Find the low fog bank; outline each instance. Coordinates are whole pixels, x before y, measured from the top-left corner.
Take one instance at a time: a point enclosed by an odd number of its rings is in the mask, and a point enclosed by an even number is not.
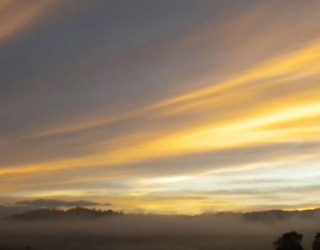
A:
[[[320,231],[320,218],[312,219],[291,218],[286,220],[269,223],[248,221],[241,217],[230,215],[222,215],[218,216],[210,215],[197,216],[193,217],[181,216],[132,215],[126,215],[92,220],[65,220],[25,222],[5,219],[0,220],[0,248],[23,249],[28,246],[35,250],[66,249],[108,249],[115,250],[122,249],[126,250],[171,249],[227,250],[231,249],[246,250],[262,250],[273,249],[272,242],[284,232],[295,230],[304,235],[303,243],[306,250],[311,249],[311,243],[315,232]]]

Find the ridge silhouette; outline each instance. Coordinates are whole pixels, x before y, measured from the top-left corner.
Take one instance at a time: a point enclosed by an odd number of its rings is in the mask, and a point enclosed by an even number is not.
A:
[[[31,221],[36,220],[40,220],[63,219],[91,219],[104,217],[109,216],[118,216],[124,213],[117,211],[109,209],[110,210],[102,210],[90,209],[82,207],[78,207],[65,210],[61,210],[53,208],[46,208],[38,209],[23,213],[11,215],[8,219],[23,220]]]

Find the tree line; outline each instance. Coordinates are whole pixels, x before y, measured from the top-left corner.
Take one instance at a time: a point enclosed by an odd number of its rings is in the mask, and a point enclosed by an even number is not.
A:
[[[304,250],[302,243],[303,235],[293,231],[294,232],[289,232],[284,234],[280,237],[273,243],[275,247],[275,250]],[[320,233],[316,233],[312,245],[312,250],[320,250]]]

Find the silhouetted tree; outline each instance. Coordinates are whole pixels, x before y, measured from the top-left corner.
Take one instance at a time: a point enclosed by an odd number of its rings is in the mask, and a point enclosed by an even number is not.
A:
[[[320,233],[316,233],[312,246],[312,249],[315,250],[320,250]]]
[[[276,249],[277,250],[303,250],[303,248],[301,244],[303,236],[303,235],[293,231],[293,232],[286,233],[284,234],[276,240],[273,244],[275,245]]]

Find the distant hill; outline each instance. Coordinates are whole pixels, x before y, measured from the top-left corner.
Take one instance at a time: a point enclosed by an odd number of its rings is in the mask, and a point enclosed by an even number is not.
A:
[[[19,213],[24,213],[29,211],[34,210],[34,208],[23,206],[6,206],[0,205],[0,218],[11,216],[11,215]]]
[[[29,221],[44,220],[68,219],[92,219],[105,217],[110,216],[117,216],[122,215],[122,212],[111,210],[102,210],[90,209],[81,207],[72,208],[67,210],[51,209],[46,208],[34,210],[22,213],[15,214],[8,217],[8,219],[19,220]]]
[[[273,222],[282,221],[295,218],[302,219],[309,219],[311,220],[316,219],[320,219],[320,209],[311,209],[309,210],[304,210],[298,211],[300,210],[291,211],[275,210],[265,211],[253,212],[243,213],[242,216],[246,221],[259,222],[268,222],[272,223]]]
[[[289,219],[305,219],[309,220],[320,219],[320,208],[316,208],[318,209],[300,210],[294,210],[290,211],[280,210],[271,210],[261,211],[243,212],[245,213],[237,212],[222,212],[215,214],[212,215],[214,216],[225,217],[237,217],[249,222],[257,222],[270,223],[288,220]]]
[[[7,216],[6,218],[16,220],[30,221],[45,220],[68,219],[90,219],[101,218],[111,216],[116,216],[123,215],[123,213],[118,211],[112,210],[100,210],[92,209],[81,207],[77,207],[66,210],[62,210],[54,208],[43,208],[30,211],[22,212]],[[207,216],[230,217],[236,217],[244,220],[249,222],[253,222],[272,223],[296,218],[297,219],[307,219],[311,220],[318,219],[320,220],[320,208],[318,209],[303,210],[289,211],[279,210],[257,211],[242,213],[229,212],[225,212],[214,214],[205,214],[199,216]]]

